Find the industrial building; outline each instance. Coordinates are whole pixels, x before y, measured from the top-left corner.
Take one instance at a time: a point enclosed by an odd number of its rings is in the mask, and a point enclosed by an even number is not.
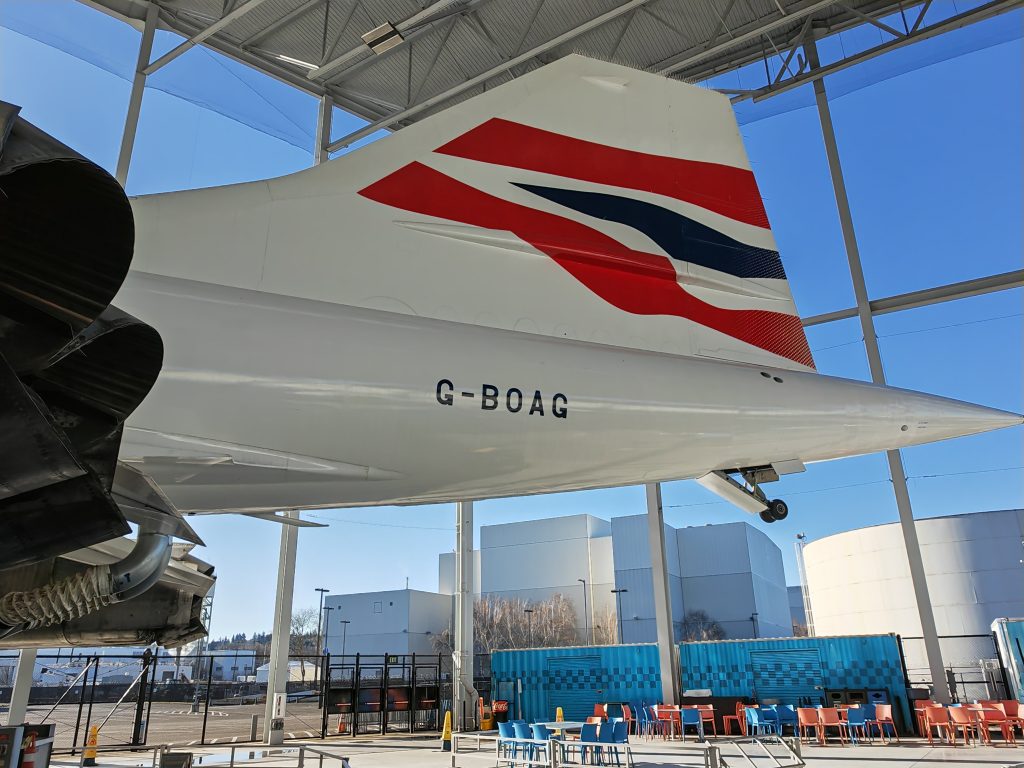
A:
[[[623,643],[655,642],[656,636],[650,556],[645,515],[620,516],[609,521],[585,514],[480,527],[480,549],[474,552],[476,596],[539,602],[560,595],[571,603],[576,615],[576,634],[580,643],[616,640],[621,625]],[[702,610],[728,638],[783,637],[793,634],[780,550],[766,534],[745,522],[680,528],[665,527],[676,641],[686,639],[685,620],[688,613]],[[435,637],[451,627],[455,584],[453,552],[439,556],[439,592],[433,593],[407,589],[326,597],[327,619],[326,647],[333,653],[406,654],[436,652]]]
[[[979,649],[988,648],[992,622],[1000,618],[1024,616],[1024,509],[972,513],[923,519],[916,522],[931,603],[947,667],[979,660]],[[804,555],[808,590],[816,635],[895,633],[902,636],[910,674],[927,670],[921,628],[900,526],[894,522],[835,534],[805,544]]]

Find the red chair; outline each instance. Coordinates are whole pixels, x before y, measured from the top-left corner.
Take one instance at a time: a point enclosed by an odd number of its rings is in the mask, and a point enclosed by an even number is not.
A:
[[[838,732],[841,744],[845,745],[846,739],[847,724],[841,720],[839,713],[835,708],[822,708],[817,710],[821,730],[822,742],[827,744],[828,734],[828,728],[836,728]]]
[[[744,713],[745,707],[741,702],[737,702],[735,708],[735,714],[731,715],[724,715],[722,719],[723,721],[723,731],[726,736],[731,735],[731,723],[735,722],[740,735],[744,734],[745,715]]]
[[[931,700],[919,700],[914,702],[914,706],[917,725],[917,731],[920,736],[925,737],[925,710],[930,707],[934,707],[938,704]]]
[[[955,746],[955,730],[950,720],[949,710],[942,706],[932,706],[923,710],[924,714],[924,720],[929,746],[933,745],[933,729],[945,734],[946,740]]]
[[[697,709],[701,711],[701,717],[706,733],[708,724],[710,724],[711,731],[716,738],[718,736],[715,715],[714,706],[710,704],[697,705]]]
[[[815,739],[822,744],[822,733],[821,726],[817,710],[813,708],[807,708],[801,707],[797,708],[798,728],[798,734],[802,743],[809,729],[814,729]]]
[[[898,743],[900,743],[899,735],[892,716],[892,704],[877,704],[875,708],[875,718],[870,724],[876,725],[879,730],[881,740],[885,743],[885,736],[886,726],[891,726],[893,734],[894,734]]]
[[[971,717],[971,711],[962,707],[950,707],[948,711],[950,723],[954,738],[954,745],[957,731],[962,731],[965,743],[970,746],[972,734],[979,742],[981,739],[979,726],[975,719]]]
[[[1005,713],[996,707],[986,707],[976,712],[978,719],[978,724],[987,742],[991,745],[991,731],[994,727],[999,730],[1005,742],[1009,744],[1016,744],[1014,732],[1014,726]]]
[[[602,721],[607,720],[608,716],[607,709],[607,705],[598,703],[594,705],[593,716],[601,718]]]

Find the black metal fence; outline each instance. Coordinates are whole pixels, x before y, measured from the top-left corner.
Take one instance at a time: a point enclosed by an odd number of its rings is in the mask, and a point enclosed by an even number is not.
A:
[[[939,641],[946,677],[940,684],[947,686],[954,701],[961,702],[990,699],[1004,699],[1009,698],[1005,669],[994,636],[989,634],[939,636]],[[901,642],[906,665],[908,687],[932,687],[933,681],[927,662],[924,641],[922,637],[902,637]]]
[[[74,753],[84,746],[91,727],[100,726],[100,745],[139,745],[162,743],[184,746],[262,741],[267,695],[267,657],[250,652],[227,651],[196,656],[177,656],[163,652],[153,656],[44,655],[37,658],[27,720],[31,722],[51,722],[57,725],[55,749]],[[284,729],[286,739],[327,738],[372,733],[414,733],[440,730],[444,712],[451,708],[452,668],[450,655],[361,655],[290,656]],[[0,722],[4,721],[18,656],[0,654]],[[476,685],[485,697],[490,689],[490,656],[478,655],[475,664]]]

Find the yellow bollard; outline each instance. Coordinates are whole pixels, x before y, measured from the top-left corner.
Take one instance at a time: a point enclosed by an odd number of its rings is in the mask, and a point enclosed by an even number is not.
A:
[[[446,711],[445,716],[442,737],[442,751],[451,751],[452,727],[452,720],[451,711]]]
[[[96,766],[99,726],[91,725],[89,731],[83,755],[83,766]]]

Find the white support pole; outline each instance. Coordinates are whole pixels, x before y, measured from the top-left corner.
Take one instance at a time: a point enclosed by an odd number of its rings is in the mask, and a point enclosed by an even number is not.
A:
[[[155,1],[148,5],[129,101],[124,130],[116,168],[115,177],[122,187],[126,186],[134,145],[147,75],[145,71],[151,55],[154,37],[158,21],[159,7]]]
[[[284,734],[283,730],[272,731],[271,727],[274,714],[274,704],[275,694],[286,694],[286,686],[289,675],[288,663],[289,659],[290,630],[294,588],[297,542],[299,528],[295,525],[281,524],[279,565],[271,643],[270,662],[263,733],[263,743],[270,745],[279,745],[283,743]],[[287,512],[284,517],[298,519],[298,512]]]
[[[456,583],[457,589],[455,605],[453,672],[453,715],[454,731],[466,731],[472,729],[474,710],[477,695],[473,683],[474,639],[473,622],[474,574],[474,535],[473,502],[459,502],[456,506]]]
[[[886,381],[855,232],[826,91],[824,77],[814,80],[813,88],[835,197],[856,300],[857,308],[873,383],[885,385]],[[917,533],[901,454],[897,449],[886,452],[904,540],[933,687],[933,698],[938,702],[948,704],[951,699],[945,675],[940,645]],[[810,36],[804,46],[812,71],[820,66],[816,43]]]
[[[316,134],[316,144],[314,154],[314,165],[318,165],[330,159],[327,147],[330,143],[333,111],[333,100],[331,96],[325,93],[320,99],[318,112]]]
[[[26,722],[27,707],[33,679],[33,674],[38,650],[34,649],[22,649],[20,652],[13,685],[7,719],[7,726],[19,725]]]
[[[671,597],[667,567],[664,519],[660,483],[646,484],[647,515],[652,571],[653,594],[661,675],[662,703],[674,705],[680,702],[678,657],[674,635]]]

